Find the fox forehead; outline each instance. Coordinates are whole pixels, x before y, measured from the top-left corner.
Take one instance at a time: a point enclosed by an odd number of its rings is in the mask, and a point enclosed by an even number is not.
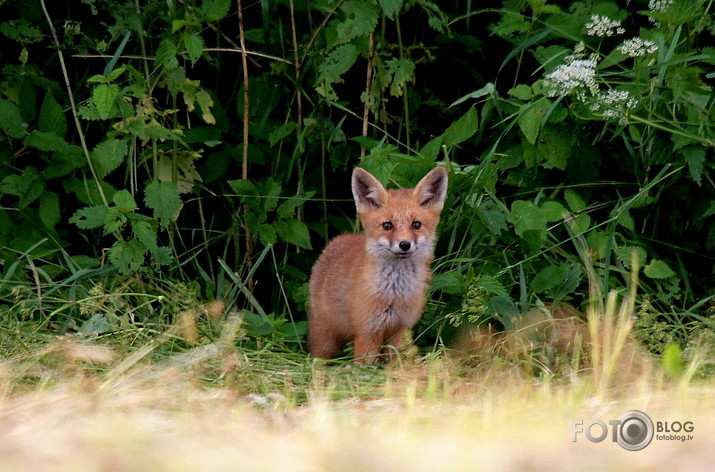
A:
[[[376,225],[380,225],[385,222],[391,222],[396,226],[407,225],[411,225],[413,221],[419,220],[423,223],[429,223],[430,219],[434,219],[439,218],[439,212],[432,209],[420,206],[414,198],[410,190],[406,189],[389,190],[387,199],[384,205],[379,208],[360,212],[361,219],[365,222],[366,226]],[[428,221],[422,221],[423,218]]]

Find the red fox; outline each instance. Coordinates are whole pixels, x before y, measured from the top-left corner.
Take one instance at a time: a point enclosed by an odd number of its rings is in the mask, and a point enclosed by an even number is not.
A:
[[[430,265],[436,239],[435,232],[445,200],[448,181],[446,167],[436,167],[421,179],[414,189],[386,190],[376,178],[362,168],[355,168],[352,175],[352,190],[357,210],[364,228],[364,234],[345,234],[335,237],[327,246],[313,267],[309,283],[309,347],[311,355],[322,358],[332,358],[337,356],[347,341],[354,341],[355,362],[367,363],[382,359],[391,352],[385,346],[402,347],[404,333],[415,324],[422,314],[425,303],[426,292],[431,275]]]

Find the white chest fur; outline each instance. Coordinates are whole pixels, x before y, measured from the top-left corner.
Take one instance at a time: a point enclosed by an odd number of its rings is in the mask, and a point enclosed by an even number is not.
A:
[[[424,265],[408,257],[407,259],[397,259],[378,263],[373,285],[373,289],[380,298],[387,300],[403,300],[411,298],[420,291],[424,290],[425,270]]]

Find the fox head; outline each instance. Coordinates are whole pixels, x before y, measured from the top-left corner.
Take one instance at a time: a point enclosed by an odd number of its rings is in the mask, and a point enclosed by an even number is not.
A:
[[[407,259],[431,259],[435,240],[435,232],[446,196],[447,184],[447,172],[445,167],[440,166],[435,168],[422,178],[414,189],[386,190],[380,182],[368,172],[360,168],[355,168],[352,175],[352,190],[357,210],[364,227],[367,240],[367,251],[373,255],[384,258]]]

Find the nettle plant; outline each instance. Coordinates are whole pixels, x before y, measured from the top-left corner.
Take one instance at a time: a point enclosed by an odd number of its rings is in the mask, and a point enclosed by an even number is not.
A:
[[[539,219],[553,223],[558,213],[570,212],[571,237],[583,235],[607,285],[616,283],[608,277],[615,272],[625,273],[631,268],[630,255],[635,249],[645,276],[641,283],[653,290],[665,307],[697,303],[692,286],[701,283],[683,261],[703,249],[715,247],[715,231],[712,224],[715,206],[710,178],[715,135],[712,124],[713,89],[706,81],[715,75],[707,70],[715,61],[715,49],[701,46],[714,31],[710,2],[652,1],[639,11],[622,10],[614,3],[589,5],[579,2],[572,4],[568,13],[543,2],[529,2],[533,15],[530,21],[520,13],[508,12],[491,30],[516,44],[515,53],[530,52],[539,65],[534,83],[516,85],[508,92],[518,109],[513,116],[523,137],[521,146],[507,154],[521,153],[526,166],[567,171],[562,186],[573,186],[564,192],[558,189],[535,204],[516,200],[510,211],[517,233],[533,238],[534,232],[520,226]],[[558,223],[548,232],[540,231],[541,246],[555,234]],[[585,205],[583,200],[602,203]],[[528,211],[519,210],[527,204]]]

